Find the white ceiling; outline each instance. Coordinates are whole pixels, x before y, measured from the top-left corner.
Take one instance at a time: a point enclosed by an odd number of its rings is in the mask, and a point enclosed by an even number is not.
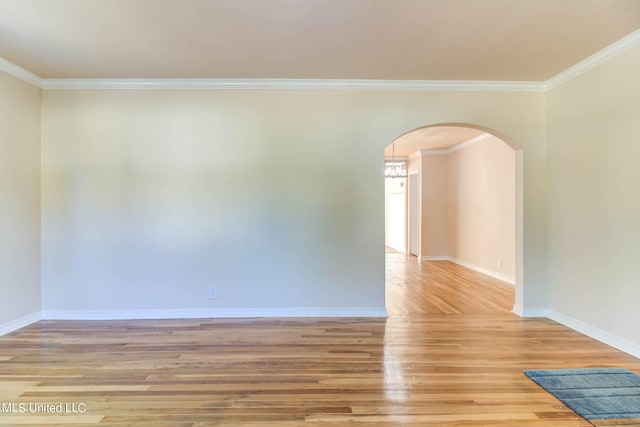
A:
[[[223,78],[437,80],[545,81],[640,28],[640,0],[0,0],[0,57],[45,78]],[[483,131],[452,126],[417,129],[396,139],[395,156],[404,158],[421,149],[446,149],[479,136]],[[384,153],[388,158],[393,154],[391,144]]]
[[[0,56],[44,78],[243,78],[473,80],[545,81],[576,63],[640,28],[640,0],[0,0]]]

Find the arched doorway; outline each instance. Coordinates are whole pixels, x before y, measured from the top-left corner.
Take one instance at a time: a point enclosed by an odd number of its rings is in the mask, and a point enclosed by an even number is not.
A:
[[[406,172],[404,197],[405,203],[405,252],[418,262],[447,260],[514,285],[514,298],[509,307],[518,315],[522,302],[523,238],[523,221],[522,150],[510,142],[507,137],[491,129],[476,125],[463,123],[443,123],[421,127],[402,134],[385,149],[385,161],[405,162]],[[389,234],[389,218],[387,214],[385,236]],[[386,179],[385,187],[387,197],[390,179]],[[385,203],[385,214],[388,209]]]

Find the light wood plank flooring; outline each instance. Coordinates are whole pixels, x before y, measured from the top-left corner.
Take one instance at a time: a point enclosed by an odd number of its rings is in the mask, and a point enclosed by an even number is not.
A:
[[[3,405],[0,426],[18,425],[185,427],[225,426],[262,427],[388,427],[447,426],[518,427],[523,426],[574,427],[590,425],[525,377],[522,369],[604,366],[622,366],[640,373],[640,361],[546,319],[521,319],[508,312],[513,302],[513,287],[447,262],[416,263],[399,254],[388,254],[389,319],[268,319],[78,322],[43,321],[0,338],[0,401]],[[10,413],[10,409],[35,403],[66,404],[77,413]]]
[[[407,316],[422,316],[436,314],[503,314],[511,312],[514,302],[514,286],[450,262],[442,261],[417,262],[416,258],[399,253],[386,253],[386,289],[387,309],[390,317]]]

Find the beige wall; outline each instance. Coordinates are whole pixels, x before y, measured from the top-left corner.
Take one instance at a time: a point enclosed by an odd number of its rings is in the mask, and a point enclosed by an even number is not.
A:
[[[515,151],[494,136],[467,147],[456,151],[449,155],[449,186],[448,190],[450,211],[450,256],[457,260],[511,282],[515,280],[516,229],[515,218]],[[498,260],[502,260],[502,266],[498,266]]]
[[[382,308],[384,301],[384,215],[383,148],[405,131],[429,124],[457,122],[478,124],[497,130],[526,150],[525,171],[525,304],[536,307],[545,302],[546,262],[546,158],[544,93],[391,92],[337,91],[46,90],[43,96],[42,187],[42,282],[44,311],[77,310],[229,308],[248,307],[343,307]],[[208,287],[218,287],[218,300],[207,301]]]
[[[575,79],[552,90],[548,96],[548,109],[550,157],[550,213],[549,272],[550,284],[549,305],[552,310],[605,332],[633,342],[640,347],[640,311],[637,306],[640,299],[639,263],[640,257],[640,198],[638,194],[640,146],[640,86],[637,79],[640,74],[640,47],[635,47]]]
[[[423,259],[451,259],[512,283],[515,281],[516,231],[515,151],[502,141],[492,135],[485,139],[459,149],[427,151],[414,163],[414,168],[421,170],[422,179],[421,222],[421,246]],[[498,259],[502,260],[502,269],[498,265]]]
[[[479,125],[498,131],[508,142],[524,150],[524,288],[520,293],[519,308],[544,308],[633,343],[640,343],[636,303],[640,205],[633,186],[637,180],[640,90],[635,78],[640,70],[640,48],[635,48],[544,94],[520,93],[313,91],[278,91],[46,90],[40,103],[40,90],[0,72],[0,234],[0,291],[12,297],[0,301],[0,325],[40,310],[40,271],[45,311],[165,308],[350,306],[379,308],[383,300],[383,207],[382,149],[403,132],[425,125],[456,122]],[[42,208],[38,196],[41,123],[42,129]],[[218,286],[219,300],[205,300],[208,286]],[[42,246],[40,254],[40,213],[42,217]]]
[[[448,257],[450,252],[451,237],[448,225],[449,217],[449,205],[448,201],[449,189],[449,155],[423,155],[421,169],[422,180],[421,185],[421,202],[422,206],[421,229],[422,259]]]
[[[640,89],[636,82],[640,66],[640,48],[635,48],[546,93],[521,93],[313,91],[281,91],[45,90],[40,105],[40,90],[0,72],[0,234],[0,291],[7,296],[0,304],[0,326],[40,309],[40,265],[44,311],[259,306],[283,307],[312,305],[379,307],[383,300],[383,207],[382,149],[403,132],[425,125],[456,122],[479,125],[498,131],[508,142],[523,149],[524,285],[517,303],[520,309],[546,308],[607,333],[640,344],[637,274],[640,208],[634,185],[638,180]],[[42,208],[39,199],[39,144],[42,123]],[[219,299],[214,303],[205,300],[208,286],[219,287]],[[42,216],[42,264],[39,259],[40,212]]]
[[[0,73],[0,246],[0,325],[38,312],[41,306],[40,289],[40,104],[40,90],[1,71]]]

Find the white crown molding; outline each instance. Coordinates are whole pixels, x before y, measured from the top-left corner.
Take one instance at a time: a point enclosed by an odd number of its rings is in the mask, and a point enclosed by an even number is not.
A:
[[[424,149],[419,151],[419,153],[423,156],[444,155],[446,155],[451,153],[450,149]]]
[[[480,142],[493,136],[488,133],[483,133],[479,135],[468,140],[446,149],[426,149],[415,152],[421,155],[447,155],[460,150],[467,148]]]
[[[569,81],[622,53],[640,45],[640,29],[632,33],[565,70],[546,81],[476,81],[398,80],[334,79],[77,79],[69,78],[57,79],[43,78],[5,59],[0,57],[0,70],[42,89],[243,89],[266,90],[353,90],[376,91],[435,91],[486,92],[539,92],[543,93]]]
[[[615,57],[639,45],[640,43],[640,30],[635,31],[594,54],[572,66],[546,81],[545,86],[545,91],[550,90],[571,80],[610,60]]]
[[[492,137],[494,135],[487,133],[483,133],[479,135],[468,140],[458,144],[448,149],[450,153],[462,150]]]
[[[41,88],[42,86],[42,78],[31,72],[1,57],[0,58],[0,70],[5,72],[11,75],[35,86]]]
[[[408,159],[410,160],[414,160],[421,157],[421,153],[422,154],[420,150],[417,151],[409,155]]]
[[[299,308],[295,307],[286,307],[282,308],[250,308],[216,309],[189,309],[179,310],[173,309],[159,310],[43,310],[41,319],[54,320],[129,320],[152,319],[173,319],[216,318],[297,317],[356,317],[387,318],[387,313],[385,307],[346,307],[342,308],[306,307]]]
[[[42,85],[43,89],[211,89],[286,90],[351,90],[374,91],[437,91],[514,92],[545,92],[545,82],[490,81],[438,81],[404,80],[310,79],[42,79]]]
[[[42,316],[40,311],[38,311],[26,316],[21,317],[12,321],[0,324],[0,336],[2,336],[15,331],[38,321],[42,320]]]

